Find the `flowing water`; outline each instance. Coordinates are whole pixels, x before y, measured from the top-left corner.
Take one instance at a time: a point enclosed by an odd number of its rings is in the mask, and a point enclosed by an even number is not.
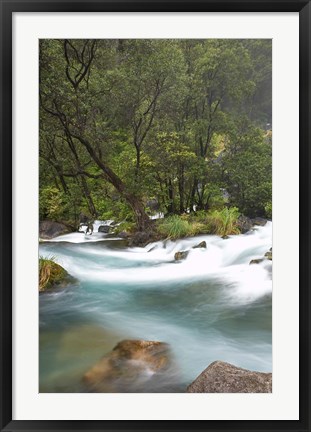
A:
[[[97,233],[98,223],[92,236],[81,233],[72,233],[40,244],[40,256],[53,257],[78,281],[64,288],[40,295],[40,392],[83,392],[82,377],[97,361],[123,339],[141,339],[167,342],[170,346],[175,365],[172,374],[154,387],[148,382],[137,391],[181,392],[214,360],[226,361],[241,367],[264,372],[272,370],[272,262],[267,260],[259,264],[249,265],[250,260],[263,257],[272,245],[272,223],[268,222],[265,227],[257,227],[250,233],[231,237],[226,240],[219,237],[206,235],[175,241],[156,242],[143,248],[127,248],[124,240],[110,235]],[[191,250],[187,259],[179,262],[174,260],[175,251]],[[204,239],[208,248],[191,249]]]

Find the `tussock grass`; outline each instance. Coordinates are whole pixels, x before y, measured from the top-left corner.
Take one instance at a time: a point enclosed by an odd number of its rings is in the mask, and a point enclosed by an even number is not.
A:
[[[239,215],[239,211],[235,206],[230,208],[225,208],[220,211],[219,210],[215,210],[209,213],[207,217],[207,223],[209,228],[209,232],[217,235],[224,236],[231,235],[240,233],[237,223]]]
[[[237,223],[239,215],[239,210],[235,207],[230,208],[224,208],[221,210],[214,210],[209,212],[203,211],[186,215],[180,215],[182,216],[175,215],[162,219],[157,222],[157,230],[161,236],[174,240],[180,238],[194,236],[200,234],[215,234],[221,236],[231,235],[240,233]]]
[[[193,236],[201,233],[205,226],[200,222],[194,222],[190,221],[184,217],[176,216],[178,215],[174,215],[164,219],[161,219],[158,223],[158,232],[167,238],[175,240],[179,238]]]

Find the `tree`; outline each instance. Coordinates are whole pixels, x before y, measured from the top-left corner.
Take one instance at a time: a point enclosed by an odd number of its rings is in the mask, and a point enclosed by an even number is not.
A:
[[[224,187],[229,193],[231,205],[237,206],[242,212],[252,217],[265,215],[267,204],[271,203],[272,187],[272,147],[270,142],[266,138],[262,130],[254,128],[245,121],[244,124],[232,131],[221,159],[220,166],[222,170],[223,182]]]

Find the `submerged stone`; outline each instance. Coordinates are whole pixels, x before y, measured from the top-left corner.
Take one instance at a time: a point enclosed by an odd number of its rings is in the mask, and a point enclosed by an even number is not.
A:
[[[156,341],[134,340],[124,340],[117,344],[113,350],[105,356],[88,371],[84,374],[83,381],[89,391],[98,392],[107,392],[134,391],[141,385],[145,386],[147,381],[154,380],[156,375],[162,374],[170,368],[171,362],[169,348],[168,344]]]

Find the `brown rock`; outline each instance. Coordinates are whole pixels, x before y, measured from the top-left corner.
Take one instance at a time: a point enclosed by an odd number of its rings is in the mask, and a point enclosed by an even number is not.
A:
[[[207,247],[206,242],[207,241],[203,241],[201,242],[197,245],[193,246],[193,249],[200,248],[205,248]]]
[[[193,393],[272,393],[272,374],[252,371],[240,368],[225,362],[219,361],[215,361],[208,366],[188,387],[186,392]]]
[[[264,261],[264,258],[257,258],[259,259],[254,259],[250,261],[249,265],[256,264],[258,264]]]
[[[175,260],[178,261],[186,259],[189,253],[189,251],[178,251],[180,252],[176,252],[174,256]]]

